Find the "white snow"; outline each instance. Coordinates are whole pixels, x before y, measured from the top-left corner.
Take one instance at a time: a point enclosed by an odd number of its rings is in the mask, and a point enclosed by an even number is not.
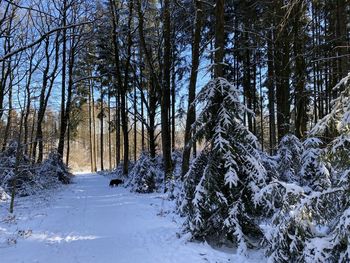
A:
[[[31,262],[44,263],[49,262],[80,263],[99,262],[104,263],[163,262],[185,263],[208,262],[257,262],[261,263],[265,261],[261,252],[249,251],[249,258],[237,255],[233,249],[215,249],[205,243],[188,242],[186,235],[179,238],[178,232],[180,231],[182,219],[172,212],[172,203],[166,200],[162,194],[135,194],[122,187],[108,188],[108,179],[100,175],[92,174],[80,174],[75,177],[74,184],[67,186],[62,190],[56,191],[48,198],[43,195],[17,199],[14,216],[8,216],[3,202],[0,207],[0,248],[1,262],[10,263]]]
[[[0,203],[3,202],[4,202],[10,199],[10,196],[4,191],[2,187],[0,187]]]

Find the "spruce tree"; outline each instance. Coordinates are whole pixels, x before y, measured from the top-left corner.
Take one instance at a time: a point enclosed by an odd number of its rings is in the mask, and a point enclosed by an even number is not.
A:
[[[194,238],[207,239],[212,239],[220,243],[229,240],[237,244],[241,253],[245,252],[247,247],[256,246],[258,241],[262,234],[261,230],[257,223],[255,216],[259,215],[260,211],[256,206],[254,199],[255,194],[265,183],[266,172],[263,166],[258,149],[257,138],[243,125],[242,118],[243,114],[250,111],[240,102],[239,93],[236,87],[229,83],[226,79],[220,78],[210,81],[200,92],[195,102],[201,105],[202,110],[197,119],[195,126],[196,132],[194,140],[205,140],[204,149],[193,163],[185,177],[184,188],[184,202],[181,209],[188,217],[186,225]],[[221,103],[217,104],[217,97],[224,98]],[[217,108],[216,114],[212,109]]]

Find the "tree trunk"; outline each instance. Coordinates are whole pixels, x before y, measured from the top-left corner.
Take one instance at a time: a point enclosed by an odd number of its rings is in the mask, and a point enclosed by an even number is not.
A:
[[[90,158],[90,162],[91,172],[95,172],[94,162],[93,148],[92,128],[92,113],[91,92],[92,84],[91,86],[91,81],[89,81],[89,85],[88,102],[89,120],[89,142]]]
[[[171,96],[171,124],[171,129],[172,135],[171,133],[172,145],[172,151],[175,151],[176,135],[176,63],[175,65],[176,57],[176,37],[175,26],[173,26],[172,47],[172,67]]]
[[[101,107],[100,114],[100,161],[101,171],[105,170],[104,169],[104,143],[103,138],[104,128],[103,121],[104,123],[103,117],[104,119],[104,113],[103,96],[103,92],[102,87],[101,85],[100,92]]]
[[[24,142],[23,140],[24,148],[24,154],[28,156],[28,152],[29,148],[28,145],[29,125],[29,119],[31,108],[31,92],[30,88],[32,76],[35,69],[38,67],[34,65],[34,71],[33,69],[33,61],[35,53],[34,51],[30,56],[29,61],[28,78],[27,78],[25,90],[26,90],[26,109],[24,117],[24,124],[23,122],[24,130]]]
[[[12,76],[10,76],[10,81],[9,85],[8,98],[9,99],[8,104],[9,106],[6,126],[4,134],[3,141],[2,151],[5,151],[9,137],[10,132],[11,128],[12,120],[12,114],[13,108],[12,99]]]
[[[43,73],[43,78],[39,101],[39,109],[37,115],[37,127],[36,132],[35,139],[32,150],[32,158],[33,162],[36,162],[36,156],[37,144],[39,144],[38,163],[41,163],[43,159],[43,138],[42,125],[48,103],[49,98],[51,93],[58,68],[59,58],[59,34],[57,34],[55,41],[55,62],[54,67],[51,73],[49,75],[51,56],[50,58],[49,45],[49,39],[46,40],[45,47],[45,56],[46,64]]]
[[[162,145],[164,164],[164,181],[166,182],[171,176],[172,171],[171,148],[170,125],[169,119],[170,101],[170,84],[171,52],[171,34],[170,11],[170,4],[169,0],[165,0],[164,3],[164,72],[163,77],[164,77],[162,90],[161,103],[161,117],[162,139]]]
[[[66,125],[67,119],[66,121],[65,107],[66,85],[66,63],[67,41],[67,34],[66,29],[63,29],[62,32],[63,36],[62,37],[63,46],[62,53],[62,70],[61,79],[62,77],[61,86],[61,102],[60,123],[60,131],[58,148],[58,152],[63,158],[64,146],[64,142],[66,129]],[[63,0],[63,9],[62,26],[65,27],[67,22],[67,0]]]
[[[32,157],[32,153],[34,137],[35,126],[37,113],[36,109],[34,109],[34,111],[32,119],[31,128],[30,137],[29,142],[30,140],[29,155],[29,160],[33,160]]]
[[[304,57],[305,43],[306,37],[303,32],[302,23],[299,18],[304,17],[305,10],[302,9],[301,3],[299,3],[296,11],[295,20],[293,28],[294,38],[294,43],[293,48],[295,60],[295,102],[296,106],[295,110],[296,112],[295,131],[297,138],[303,138],[306,132],[307,126],[307,95],[305,89],[306,80],[307,76],[307,69]]]
[[[70,124],[70,118],[72,102],[73,92],[73,72],[75,64],[76,42],[76,33],[73,29],[71,42],[70,46],[71,46],[69,53],[68,70],[68,76],[67,95],[67,99],[65,108],[64,112],[64,116],[61,123],[60,135],[59,142],[58,153],[63,154],[64,150],[64,143],[66,134],[68,127]]]
[[[96,135],[96,131],[95,106],[94,92],[94,88],[95,87],[91,86],[91,91],[92,109],[92,116],[93,134],[93,147],[94,171],[95,173],[97,170],[97,149],[96,144],[97,146]]]
[[[214,70],[214,77],[216,78],[225,76],[224,75],[223,68],[224,50],[225,42],[224,25],[225,27],[224,12],[225,0],[216,0],[215,13],[215,54],[214,61],[215,65]]]
[[[128,30],[127,43],[127,56],[125,64],[124,81],[122,80],[120,71],[119,48],[117,38],[117,28],[116,9],[116,5],[115,1],[111,0],[108,2],[110,3],[112,19],[112,34],[114,53],[115,70],[115,74],[120,92],[121,105],[120,106],[121,120],[122,124],[123,138],[124,159],[123,164],[123,173],[126,177],[128,174],[129,148],[128,129],[128,117],[126,105],[126,96],[128,84],[129,70],[131,58],[132,36],[131,28],[133,19],[133,1],[129,2]]]
[[[141,127],[141,148],[143,153],[145,149],[145,135],[144,120],[143,122],[144,118],[144,103],[142,99],[141,101],[141,120],[142,118]],[[142,76],[142,72],[140,73],[141,77],[141,88],[143,88],[142,83],[143,85]]]
[[[290,39],[288,31],[289,31],[290,26],[288,22],[279,31],[277,35],[274,48],[275,54],[275,61],[274,61],[276,81],[276,93],[277,115],[277,122],[278,140],[280,141],[286,134],[290,132],[290,89],[289,85],[290,77]],[[281,2],[281,5],[277,7],[277,12],[281,18],[284,14]]]
[[[108,144],[109,158],[109,169],[111,172],[112,168],[112,147],[111,130],[111,105],[110,101],[111,95],[110,86],[108,89],[108,138],[109,146]]]
[[[200,0],[196,0],[196,11],[195,26],[193,42],[192,49],[192,66],[191,70],[189,88],[187,117],[186,122],[184,144],[183,156],[182,169],[182,177],[186,174],[189,168],[190,157],[191,149],[191,143],[190,145],[192,131],[191,127],[195,120],[196,115],[195,114],[195,105],[193,105],[195,98],[197,78],[198,72],[200,53],[201,30],[202,26],[202,5]]]
[[[20,160],[21,154],[21,142],[23,127],[23,122],[24,114],[22,109],[21,114],[20,123],[20,127],[17,138],[17,145],[15,163],[14,173],[15,177],[14,178],[12,187],[10,205],[9,212],[12,213],[14,212],[15,197],[17,188],[17,177],[19,173]]]
[[[120,154],[121,150],[120,143],[121,138],[120,129],[120,94],[118,90],[117,92],[116,101],[117,105],[116,112],[116,165],[118,166],[120,163]]]
[[[137,113],[137,99],[136,86],[134,83],[134,162],[136,162],[137,158]]]
[[[67,143],[66,158],[66,166],[69,166],[70,149],[70,140],[71,126],[72,125],[68,124],[67,131]]]
[[[272,156],[275,152],[276,146],[276,131],[275,108],[275,81],[274,66],[273,43],[274,43],[272,30],[269,30],[268,35],[269,42],[268,40],[267,55],[268,60],[267,63],[267,78],[266,85],[268,92],[268,100],[269,120],[269,143],[270,153]]]

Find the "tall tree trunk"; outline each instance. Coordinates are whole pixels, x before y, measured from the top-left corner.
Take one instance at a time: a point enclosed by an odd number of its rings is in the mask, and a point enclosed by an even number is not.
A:
[[[10,133],[12,122],[12,116],[13,106],[12,99],[13,101],[12,92],[12,78],[14,77],[10,76],[9,90],[8,93],[8,113],[6,126],[4,134],[3,141],[2,151],[5,151],[8,141]],[[12,73],[10,74],[12,75]]]
[[[66,64],[67,42],[67,30],[65,29],[67,22],[67,0],[63,0],[63,10],[62,25],[64,29],[62,31],[63,36],[62,39],[63,46],[62,51],[62,74],[61,79],[62,77],[61,86],[61,102],[60,123],[60,131],[58,149],[58,153],[63,157],[64,148],[64,144],[66,128],[66,116],[65,112],[66,82]]]
[[[172,78],[172,85],[171,94],[172,98],[171,111],[171,142],[172,148],[171,146],[172,151],[175,151],[176,145],[175,146],[176,142],[176,86],[175,82],[176,76],[175,69],[173,69]]]
[[[162,90],[161,103],[161,116],[162,138],[162,145],[164,164],[164,181],[166,182],[171,176],[172,171],[171,148],[170,125],[169,119],[170,101],[170,82],[171,54],[171,33],[170,10],[170,4],[169,0],[165,0],[164,3],[164,72],[163,77],[164,77]]]
[[[171,133],[172,145],[172,151],[175,151],[176,135],[176,63],[175,65],[176,57],[176,35],[174,23],[173,21],[172,43],[172,68],[171,73],[172,71],[171,84],[171,110],[171,114],[168,114],[172,117],[170,118],[171,122],[171,129],[172,135]]]
[[[30,87],[33,73],[39,64],[35,65],[35,67],[33,64],[33,60],[35,55],[35,51],[30,55],[29,62],[28,77],[27,77],[25,89],[26,93],[26,107],[23,126],[24,126],[24,142],[23,140],[24,148],[24,154],[28,156],[29,145],[28,145],[29,125],[29,119],[31,111],[31,92]],[[33,70],[33,65],[34,67],[34,69]]]
[[[336,32],[337,38],[336,45],[338,61],[338,81],[347,75],[349,71],[349,59],[348,54],[349,49],[348,36],[348,31],[347,31],[349,19],[348,20],[349,1],[345,0],[337,0],[336,15]]]
[[[141,127],[141,148],[143,153],[145,150],[145,135],[144,120],[143,122],[144,118],[144,103],[142,99],[141,102],[141,120],[142,118]],[[142,72],[140,73],[141,77],[141,88],[143,88],[142,73]]]
[[[313,94],[313,111],[314,119],[313,117],[314,124],[316,124],[318,120],[318,105],[317,82],[318,76],[317,66],[317,62],[314,61],[312,64],[312,68]],[[314,52],[313,56],[316,57],[318,56],[318,51],[317,46],[318,42],[317,35],[317,17],[315,13],[315,5],[313,2],[312,5],[311,10],[312,24],[311,28],[312,32],[312,36],[311,34],[312,40],[312,44],[314,51],[312,52]]]
[[[69,166],[70,149],[70,138],[71,130],[71,126],[72,125],[68,124],[67,131],[67,143],[66,158],[66,166]]]
[[[33,153],[32,158],[33,158],[33,162],[36,162],[36,156],[37,144],[39,144],[39,155],[38,162],[41,162],[43,154],[43,139],[42,124],[44,120],[45,112],[46,109],[45,104],[45,97],[49,79],[50,62],[49,47],[49,39],[47,39],[45,45],[45,54],[46,64],[45,68],[43,72],[43,78],[41,91],[39,99],[39,106],[37,123],[37,127],[36,136],[33,149]]]
[[[304,18],[306,10],[303,10],[302,6],[300,6],[304,4],[298,3],[296,9],[295,21],[293,26],[294,40],[293,50],[295,59],[295,96],[296,110],[295,132],[297,137],[303,138],[306,132],[307,126],[307,96],[305,88],[306,82],[307,69],[304,57],[305,44],[305,40],[307,36],[304,35],[302,25],[303,27],[302,21],[299,20]]]
[[[89,117],[89,141],[90,159],[90,164],[91,172],[95,172],[94,162],[93,147],[92,127],[92,115],[91,90],[92,86],[91,83],[91,79],[89,82],[88,105]]]
[[[223,67],[224,52],[225,40],[224,28],[225,24],[224,15],[225,0],[216,0],[215,13],[215,54],[214,61],[215,65],[214,70],[214,76],[215,78],[222,77],[224,76]]]
[[[17,136],[17,140],[16,157],[15,159],[14,178],[12,186],[11,196],[9,212],[12,213],[14,212],[15,197],[17,188],[17,177],[20,171],[19,170],[20,165],[21,149],[21,142],[23,127],[23,123],[24,113],[22,109],[21,113],[20,124],[20,128]]]
[[[243,34],[243,42],[245,46],[243,61],[243,86],[245,103],[249,109],[253,109],[253,94],[251,83],[252,76],[251,71],[251,56],[249,42],[247,29]],[[247,121],[248,127],[250,131],[253,131],[253,118],[252,114],[246,113],[245,116],[245,120]]]
[[[4,101],[6,93],[5,91],[6,87],[6,84],[10,75],[12,67],[11,63],[11,59],[7,59],[9,60],[4,60],[0,63],[2,63],[1,68],[0,89],[0,119],[1,121],[4,111]],[[11,32],[12,28],[13,20],[15,16],[15,11],[12,11],[12,13],[9,17],[8,21],[7,22],[7,27],[5,31],[6,35],[3,41],[3,50],[5,54],[11,52],[12,45],[11,42]],[[6,9],[6,13],[9,10],[10,4],[9,2]]]
[[[109,170],[112,170],[112,147],[111,130],[111,105],[110,101],[111,95],[110,87],[108,87],[108,142],[109,160]]]
[[[151,77],[151,80],[149,88],[149,97],[148,95],[149,103],[149,115],[148,113],[149,125],[148,131],[149,143],[150,155],[152,159],[154,159],[156,155],[156,138],[155,134],[156,130],[155,126],[156,120],[155,121],[156,116],[156,112],[157,98],[154,81]]]
[[[259,65],[259,88],[260,106],[260,121],[261,139],[261,146],[263,152],[264,150],[264,104],[263,106],[264,99],[262,87],[262,67],[260,63]]]
[[[134,84],[134,116],[134,162],[136,162],[137,158],[137,113],[137,100],[136,85]]]
[[[117,106],[116,109],[116,165],[118,166],[120,162],[120,155],[121,149],[120,142],[121,138],[120,127],[120,94],[118,89],[116,99]]]
[[[0,119],[1,121],[4,111],[4,106],[5,90],[6,78],[5,80],[6,72],[6,60],[3,60],[1,64],[1,71],[0,88]],[[5,41],[4,41],[5,43],[7,42]]]
[[[200,0],[196,0],[196,10],[195,27],[193,39],[192,52],[192,66],[191,70],[189,88],[187,117],[186,122],[184,144],[183,156],[182,169],[182,177],[186,174],[189,168],[190,156],[191,150],[191,146],[190,142],[192,137],[192,128],[191,130],[192,125],[195,121],[196,116],[195,115],[195,106],[193,103],[195,99],[196,93],[196,87],[198,71],[200,54],[201,29],[202,27],[202,4]]]
[[[225,0],[216,0],[215,11],[215,48],[213,74],[214,80],[217,81],[219,79],[224,77],[224,69],[223,67],[225,47],[225,21],[224,17],[225,9]],[[223,99],[222,94],[216,93],[214,99],[213,97],[214,102],[214,106],[210,110],[215,117],[219,109],[219,105],[222,103]],[[210,133],[213,135],[214,131],[212,125]],[[210,146],[213,147],[213,144]]]
[[[270,31],[269,29],[268,36],[269,42],[268,40],[267,55],[268,60],[267,63],[267,78],[266,85],[268,92],[268,99],[269,121],[269,143],[270,153],[271,155],[275,153],[276,145],[276,129],[275,106],[275,85],[274,62],[274,57],[273,50],[274,36],[271,29]]]
[[[127,94],[127,90],[129,82],[129,71],[131,56],[132,38],[132,34],[131,30],[133,15],[133,0],[129,4],[128,30],[127,43],[127,56],[124,75],[124,84],[120,87],[122,87],[121,92],[121,116],[123,136],[123,148],[124,152],[123,157],[123,172],[124,176],[128,176],[129,156],[129,151],[128,116],[128,111],[126,98]]]
[[[141,44],[140,42],[139,47],[139,58],[141,66],[140,67],[140,85],[141,103],[141,145],[141,151],[144,152],[145,150],[145,126],[144,119],[145,121],[144,112],[144,106],[147,101],[146,102],[145,96],[143,91],[144,87],[143,74],[143,56]]]
[[[290,132],[290,88],[289,84],[290,78],[290,38],[289,33],[290,23],[288,20],[284,26],[280,29],[277,35],[274,48],[275,54],[275,61],[274,61],[276,81],[276,93],[277,115],[277,122],[278,140],[280,141],[286,134]],[[276,6],[278,15],[282,18],[284,15],[284,11],[282,7],[282,1],[279,6]]]
[[[32,157],[32,153],[34,137],[35,126],[37,113],[36,109],[35,108],[33,114],[32,119],[31,128],[29,140],[30,141],[29,154],[29,159],[32,160],[33,160]]]
[[[159,81],[158,77],[156,73],[156,70],[153,64],[152,52],[152,48],[148,48],[144,34],[144,18],[141,5],[141,0],[137,0],[137,8],[139,23],[138,29],[139,33],[140,41],[147,66],[148,66],[148,71],[150,76],[148,100],[149,100],[149,105],[148,118],[149,126],[147,127],[148,131],[148,140],[150,155],[153,160],[156,154],[156,134],[155,136],[156,128],[155,123],[157,104],[158,100],[157,96],[157,92],[161,90],[161,85]]]
[[[38,162],[38,163],[42,162],[43,158],[43,138],[42,123],[43,123],[46,110],[51,93],[58,68],[59,60],[59,48],[60,44],[59,39],[59,34],[57,34],[55,41],[55,60],[54,67],[51,73],[49,74],[51,60],[49,48],[49,39],[46,39],[45,46],[45,60],[46,64],[43,73],[43,77],[41,90],[39,100],[39,107],[37,115],[37,125],[35,138],[32,149],[32,158],[33,162]],[[36,161],[36,152],[38,143],[39,147],[38,159]]]
[[[110,3],[112,19],[112,35],[114,52],[115,74],[120,92],[120,97],[121,101],[120,108],[122,127],[123,135],[123,151],[124,149],[123,173],[126,177],[128,174],[129,148],[128,127],[128,117],[126,105],[126,96],[128,84],[129,70],[131,58],[132,36],[131,28],[133,19],[133,1],[129,2],[128,30],[127,43],[127,56],[125,64],[124,81],[122,79],[120,72],[120,67],[119,50],[117,38],[117,26],[116,9],[116,5],[115,1],[111,0],[108,2]]]
[[[123,91],[123,93],[121,96],[121,120],[122,124],[123,140],[123,173],[124,175],[128,175],[128,170],[129,152],[129,148],[128,129],[128,117],[126,105],[126,95]]]
[[[93,134],[93,147],[94,171],[95,173],[97,170],[97,149],[96,144],[97,146],[96,135],[96,122],[95,107],[94,90],[94,86],[91,86],[91,93],[92,111],[92,116]]]
[[[105,170],[104,169],[104,143],[103,139],[104,132],[104,128],[103,121],[104,123],[103,117],[104,119],[104,109],[103,100],[104,98],[103,93],[102,86],[101,84],[100,93],[101,106],[100,113],[100,161],[101,171]]]
[[[75,64],[76,46],[76,33],[73,29],[72,35],[69,54],[68,63],[68,76],[67,95],[67,99],[65,108],[64,113],[64,117],[62,120],[61,125],[59,142],[58,153],[63,154],[64,150],[64,144],[66,133],[70,124],[70,119],[72,103],[73,93],[73,72]]]

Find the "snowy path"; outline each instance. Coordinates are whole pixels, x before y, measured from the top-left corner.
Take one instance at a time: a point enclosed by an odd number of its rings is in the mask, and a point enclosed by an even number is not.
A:
[[[257,253],[251,254],[250,260],[226,252],[214,250],[207,245],[187,242],[184,238],[177,238],[176,233],[179,229],[179,223],[176,215],[161,216],[167,201],[163,201],[161,194],[141,195],[131,193],[123,187],[113,188],[108,188],[108,179],[94,174],[76,175],[74,184],[55,194],[52,200],[47,202],[38,204],[29,199],[19,203],[17,207],[17,219],[10,223],[0,220],[0,237],[6,237],[7,242],[0,242],[0,263],[38,262],[43,263],[49,262],[76,263],[87,263],[91,262],[104,263],[136,263],[141,262],[168,263],[223,262],[262,262],[261,254]]]

